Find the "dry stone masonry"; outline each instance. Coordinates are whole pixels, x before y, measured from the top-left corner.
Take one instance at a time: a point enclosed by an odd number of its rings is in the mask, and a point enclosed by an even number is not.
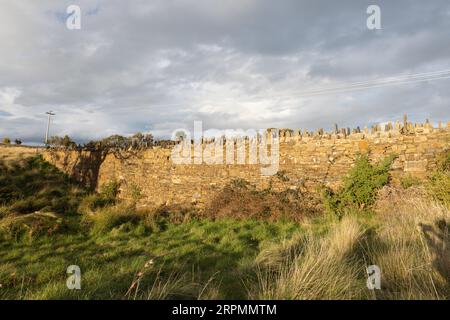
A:
[[[367,154],[371,160],[378,161],[392,154],[398,155],[392,167],[392,175],[395,183],[402,175],[412,175],[423,179],[436,165],[435,159],[436,155],[450,148],[450,121],[445,126],[440,122],[436,129],[428,120],[422,124],[408,122],[406,115],[402,122],[375,125],[370,128],[339,128],[336,124],[331,132],[326,132],[322,129],[312,132],[298,130],[282,129],[278,131],[280,139],[279,152],[279,172],[272,176],[261,176],[260,164],[250,164],[247,155],[243,164],[196,164],[175,164],[172,160],[172,147],[154,147],[145,150],[124,152],[121,157],[113,154],[103,155],[95,152],[52,150],[45,153],[44,157],[79,181],[97,188],[112,180],[121,182],[121,197],[130,198],[134,190],[140,190],[142,197],[139,204],[143,206],[175,205],[203,207],[213,196],[234,179],[244,179],[261,189],[270,187],[277,191],[302,188],[313,190],[318,184],[324,184],[333,188],[339,186],[343,176],[349,171],[358,155]],[[252,138],[244,139],[246,151]],[[203,149],[210,142],[203,141]]]

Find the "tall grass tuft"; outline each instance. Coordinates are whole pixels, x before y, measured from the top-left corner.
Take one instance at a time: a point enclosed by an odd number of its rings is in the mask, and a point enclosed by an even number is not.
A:
[[[266,260],[265,263],[259,263],[257,267],[257,285],[249,288],[249,297],[255,299],[304,299],[308,300],[319,299],[350,299],[361,298],[363,294],[360,274],[363,269],[363,264],[353,258],[353,253],[363,234],[363,230],[357,221],[355,217],[347,216],[333,226],[328,234],[322,237],[309,232],[302,237],[297,238],[297,243],[288,245],[289,251],[294,248],[295,253],[280,263],[275,263]],[[267,257],[272,256],[263,250],[260,255]],[[277,250],[272,247],[268,250]],[[265,261],[260,258],[260,262]]]
[[[420,188],[407,191],[386,187],[382,192],[376,210],[382,222],[375,237],[365,246],[367,251],[368,259],[381,268],[382,274],[382,289],[379,293],[379,297],[385,299],[444,299],[450,297],[450,240],[449,236],[450,220],[450,210],[444,206],[426,197],[426,191]]]
[[[330,225],[327,232],[323,235],[309,231],[277,244],[272,243],[263,249],[256,259],[256,284],[248,286],[248,297],[258,299],[440,299],[448,299],[450,295],[450,210],[427,196],[427,192],[423,188],[411,187],[406,190],[401,188],[385,187],[379,192],[378,200],[374,207],[376,214],[373,224],[362,227],[360,214],[346,215],[339,220],[327,221]],[[377,265],[381,270],[381,289],[372,291],[366,287],[367,276],[366,267],[370,265]]]
[[[136,224],[140,221],[142,217],[136,212],[134,207],[124,203],[113,206],[105,207],[98,210],[93,214],[88,216],[84,216],[85,220],[92,225],[91,229],[94,234],[103,233],[110,231],[114,228],[128,223],[132,224]]]

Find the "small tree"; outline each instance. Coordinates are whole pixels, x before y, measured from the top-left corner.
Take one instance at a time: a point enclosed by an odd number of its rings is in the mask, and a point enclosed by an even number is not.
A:
[[[2,144],[6,144],[9,145],[11,142],[11,140],[7,137],[5,137],[2,142],[4,143]]]
[[[50,138],[49,143],[51,145],[55,147],[59,147],[71,149],[76,148],[76,143],[67,135],[63,136],[65,137],[54,136]]]
[[[22,143],[23,142],[19,139],[15,139],[15,144],[17,145],[21,145]]]
[[[128,138],[125,138],[127,142],[127,144],[131,145],[132,148],[137,149],[144,149],[150,147],[154,144],[154,142],[152,134],[144,134],[140,132],[139,132]]]

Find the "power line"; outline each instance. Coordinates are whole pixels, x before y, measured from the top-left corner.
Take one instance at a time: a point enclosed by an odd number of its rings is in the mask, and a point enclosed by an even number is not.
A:
[[[246,100],[229,98],[230,99],[223,99],[219,102],[215,102],[208,100],[199,101],[199,104],[209,104],[218,106],[223,105],[224,100],[232,103],[255,102],[270,99],[288,99],[290,98],[297,99],[309,97],[322,96],[341,93],[384,87],[398,85],[410,84],[414,83],[446,79],[450,79],[450,69],[446,70],[434,71],[430,72],[411,74],[407,74],[381,78],[377,78],[363,81],[347,83],[332,87],[320,87],[305,91],[297,91],[282,95],[259,95],[251,97]],[[181,106],[186,106],[188,103],[170,103],[166,104],[154,104],[147,107],[139,106],[135,106],[127,107],[127,110],[132,109],[139,109],[154,108],[163,108]],[[190,105],[195,104],[195,102],[191,102]]]
[[[398,85],[442,79],[450,78],[450,70],[438,71],[406,75],[391,77],[381,78],[357,82],[349,83],[334,87],[324,87],[310,90],[291,93],[283,95],[273,95],[269,98],[276,98],[280,99],[285,98],[299,98],[312,96],[325,95],[337,93],[348,92],[359,90],[382,87],[393,85]],[[259,95],[261,96],[252,97],[251,101],[258,99],[262,100],[267,99],[266,96]]]

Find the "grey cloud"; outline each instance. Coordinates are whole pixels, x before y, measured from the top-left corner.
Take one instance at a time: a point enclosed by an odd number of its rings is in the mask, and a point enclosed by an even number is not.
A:
[[[203,120],[205,128],[221,129],[278,127],[329,128],[335,121],[346,127],[399,118],[405,111],[418,120],[425,118],[448,120],[449,80],[443,80],[313,97],[302,98],[301,93],[309,90],[400,74],[450,69],[450,43],[447,38],[450,22],[450,5],[448,1],[378,1],[382,11],[382,30],[374,32],[366,29],[366,8],[373,1],[261,0],[223,1],[135,1],[128,3],[117,0],[79,1],[82,11],[82,30],[69,32],[64,25],[65,9],[72,1],[28,1],[1,3],[0,18],[0,135],[13,135],[29,141],[41,141],[45,124],[44,112],[50,108],[57,112],[51,131],[56,134],[69,134],[81,141],[114,133],[127,134],[138,131],[152,131],[156,136],[167,137],[176,128],[192,126],[194,120]]]

